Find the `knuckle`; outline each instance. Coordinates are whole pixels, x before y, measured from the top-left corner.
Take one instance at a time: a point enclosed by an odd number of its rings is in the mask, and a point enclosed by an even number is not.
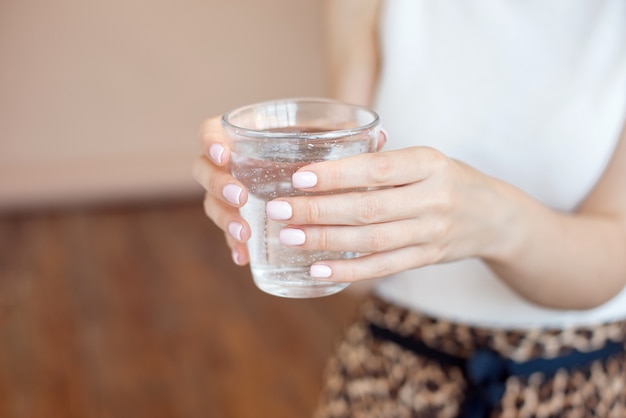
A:
[[[333,164],[331,163],[326,166],[323,174],[327,182],[329,187],[333,188],[337,186],[342,184],[343,175],[341,170],[337,166],[337,164]]]
[[[423,265],[431,265],[439,263],[443,259],[444,253],[443,249],[441,247],[432,245],[427,247],[423,249],[422,255]]]
[[[430,222],[430,229],[431,241],[436,242],[440,242],[444,241],[448,234],[450,226],[448,222],[442,219],[438,219]]]
[[[318,199],[310,199],[306,205],[305,216],[305,222],[307,223],[314,224],[318,223],[321,218],[322,214],[322,205]]]
[[[368,235],[366,241],[367,251],[379,252],[386,250],[390,248],[392,238],[390,232],[385,228],[378,227],[371,230]]]
[[[364,193],[359,199],[358,209],[356,211],[356,221],[360,224],[366,225],[378,222],[384,216],[386,209],[384,205],[377,199],[371,196],[367,193]]]
[[[393,271],[393,266],[389,260],[383,259],[384,260],[380,260],[374,265],[373,274],[374,277],[378,278],[391,274]]]
[[[347,263],[345,270],[343,272],[342,277],[342,281],[351,282],[355,281],[359,279],[359,276],[357,268],[357,263],[353,262],[349,262],[351,263]]]
[[[331,239],[330,235],[328,231],[324,229],[317,229],[313,235],[313,244],[315,248],[323,250],[330,248]]]
[[[207,193],[203,201],[203,206],[204,212],[207,217],[212,218],[213,208],[212,209],[213,200],[211,196]]]
[[[373,185],[384,185],[389,184],[394,175],[396,165],[390,155],[385,153],[380,154],[372,154],[370,164],[369,163],[370,169],[367,171],[369,183]]]
[[[199,157],[194,161],[192,169],[193,177],[206,191],[213,195],[219,195],[221,192],[222,182],[218,173],[209,166],[207,166],[207,160],[203,157]]]
[[[221,183],[218,178],[218,176],[212,175],[207,175],[205,174],[204,178],[204,182],[206,186],[206,190],[210,193],[214,195],[221,195]]]
[[[447,172],[450,167],[450,159],[441,152],[433,148],[427,148],[428,156],[432,166],[435,171],[442,172]]]
[[[431,161],[435,162],[446,158],[444,156],[440,151],[435,148],[427,146],[424,146],[419,148],[419,152],[425,152],[427,156]]]
[[[452,210],[454,206],[453,197],[450,192],[444,189],[439,192],[433,202],[433,206],[435,210],[445,215],[449,214]]]
[[[236,242],[229,234],[227,231],[224,231],[223,233],[225,242],[227,243],[228,247],[232,250],[234,249],[237,243]]]

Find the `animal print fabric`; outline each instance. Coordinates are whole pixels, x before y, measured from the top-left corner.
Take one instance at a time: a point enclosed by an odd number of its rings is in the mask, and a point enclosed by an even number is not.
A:
[[[625,343],[626,337],[626,321],[604,324],[592,327],[560,329],[533,329],[526,331],[478,328],[425,316],[388,303],[376,297],[371,297],[362,304],[357,320],[347,328],[326,368],[324,384],[315,418],[360,418],[383,417],[388,418],[423,417],[451,418],[459,416],[468,386],[464,373],[459,367],[443,365],[435,360],[422,356],[391,341],[375,337],[371,331],[371,324],[419,341],[437,351],[460,357],[467,357],[478,348],[488,348],[508,359],[523,362],[538,358],[554,358],[575,350],[586,352],[600,349],[609,341]],[[524,377],[512,376],[506,379],[504,393],[498,405],[489,412],[489,417],[513,418],[522,417],[551,418],[555,417],[576,418],[597,417],[626,418],[626,356],[623,351],[605,360],[596,360],[584,367],[571,370],[560,369],[556,374],[548,378],[539,372]]]

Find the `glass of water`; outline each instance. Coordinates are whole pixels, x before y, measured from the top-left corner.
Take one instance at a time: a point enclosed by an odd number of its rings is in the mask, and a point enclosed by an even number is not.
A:
[[[250,224],[251,236],[248,245],[252,275],[255,283],[261,290],[273,295],[292,298],[309,298],[329,295],[344,289],[348,284],[312,279],[309,274],[310,265],[319,261],[357,257],[355,252],[312,251],[286,247],[279,242],[279,232],[287,224],[267,219],[265,208],[267,202],[280,197],[310,195],[314,193],[293,189],[291,175],[301,167],[311,163],[342,158],[376,150],[380,126],[378,114],[368,108],[330,100],[304,98],[279,100],[250,105],[226,113],[222,118],[222,124],[232,140],[230,169],[234,177],[244,184],[248,192],[248,201],[240,210],[241,216]]]

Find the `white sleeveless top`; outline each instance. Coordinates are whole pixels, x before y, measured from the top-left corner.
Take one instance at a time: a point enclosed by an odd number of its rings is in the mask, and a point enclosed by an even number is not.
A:
[[[419,145],[431,146],[482,171],[512,184],[549,206],[560,210],[571,211],[584,199],[601,175],[615,147],[626,116],[626,0],[386,0],[381,21],[382,72],[375,106],[389,135],[387,150]],[[428,314],[474,325],[516,328],[531,326],[565,327],[626,318],[626,289],[603,306],[587,311],[563,311],[546,309],[529,303],[497,279],[481,261],[472,259],[407,271],[382,281],[376,289],[381,296],[396,303]]]

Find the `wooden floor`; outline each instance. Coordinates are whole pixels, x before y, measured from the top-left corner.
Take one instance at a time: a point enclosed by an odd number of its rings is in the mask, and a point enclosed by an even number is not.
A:
[[[0,417],[17,418],[97,418],[302,417],[309,417],[316,401],[324,362],[340,332],[353,316],[358,297],[348,292],[320,299],[286,300],[266,295],[253,286],[248,269],[234,266],[221,235],[203,215],[200,201],[115,208],[77,209],[39,213],[0,214]]]

